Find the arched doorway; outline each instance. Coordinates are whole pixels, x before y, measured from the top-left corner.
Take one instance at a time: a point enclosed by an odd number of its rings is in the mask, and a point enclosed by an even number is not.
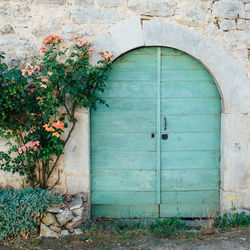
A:
[[[179,215],[185,217],[207,217],[219,209],[220,137],[220,115],[221,111],[220,96],[212,78],[203,66],[195,59],[181,51],[172,48],[148,47],[134,50],[118,58],[114,63],[105,92],[99,94],[110,106],[99,105],[96,111],[91,111],[91,175],[92,217],[122,217],[126,218],[139,217],[167,217]]]

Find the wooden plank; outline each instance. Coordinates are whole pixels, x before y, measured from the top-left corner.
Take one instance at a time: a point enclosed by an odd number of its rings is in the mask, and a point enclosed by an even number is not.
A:
[[[138,70],[143,70],[143,71],[147,70],[151,70],[155,69],[156,71],[156,54],[147,55],[143,54],[134,54],[136,55],[132,55],[121,57],[119,60],[119,62],[117,62],[112,65],[112,68],[111,75],[113,71],[125,70],[129,70],[133,71]]]
[[[97,104],[97,112],[100,114],[107,114],[105,113],[112,114],[156,114],[156,98],[105,98],[106,102],[109,106],[109,107],[106,106],[102,104]],[[96,111],[92,110],[94,116]]]
[[[116,170],[121,169],[148,169],[155,170],[156,168],[156,154],[153,150],[153,152],[145,151],[95,151],[95,149],[93,149],[91,153],[91,161],[92,171],[99,170],[112,169]]]
[[[188,218],[198,218],[202,217],[213,216],[217,210],[219,212],[219,191],[199,191],[195,192],[190,191],[186,192],[162,192],[162,202],[160,209],[161,213],[161,217],[169,217],[180,216]]]
[[[189,132],[187,133],[194,132],[220,132],[221,127],[220,122],[220,116],[218,115],[210,115],[206,114],[198,115],[175,115],[172,114],[168,115],[162,115],[161,120],[161,126],[162,130],[160,131],[164,132],[165,124],[164,117],[166,117],[167,121],[167,132]]]
[[[174,82],[185,81],[185,82],[190,81],[194,82],[197,81],[211,81],[212,79],[208,72],[203,69],[199,70],[174,70],[168,69],[170,70],[162,70],[162,75],[161,73],[162,81],[170,82]]]
[[[112,132],[116,133],[117,132],[147,132],[151,135],[151,132],[155,132],[156,123],[156,119],[155,115],[150,115],[150,116],[145,114],[143,115],[131,115],[115,114],[117,115],[109,114],[104,114],[106,115],[99,114],[101,115],[97,114],[92,116],[91,122],[91,126],[92,132]]]
[[[161,85],[162,97],[172,97],[170,98],[177,97],[193,97],[191,98],[198,97],[216,97],[220,98],[220,96],[217,89],[215,84],[214,83],[206,82],[187,82],[181,81],[183,82],[172,82],[166,83],[168,82],[162,82]]]
[[[161,79],[161,48],[157,48],[157,81],[156,79],[157,85],[157,130],[157,135],[156,133],[157,139],[157,148],[156,146],[157,153],[157,157],[156,155],[157,160],[156,164],[157,186],[156,184],[157,192],[157,204],[160,204],[161,202],[161,136],[159,132],[161,129],[161,83],[160,85]]]
[[[196,168],[204,169],[215,168],[219,169],[220,165],[220,154],[219,150],[217,151],[178,151],[162,152],[161,155],[161,167],[163,170],[168,169],[187,169],[185,170]]]
[[[166,140],[162,140],[161,147],[163,152],[164,151],[179,151],[190,150],[194,151],[199,150],[203,150],[216,151],[220,149],[220,133],[214,133],[216,132],[212,133],[168,133],[168,139]],[[192,158],[192,155],[189,156]]]
[[[112,71],[109,76],[109,81],[123,81],[121,82],[128,81],[154,81],[156,77],[156,73],[155,70],[150,70],[152,71],[147,70],[129,71],[121,71],[116,70],[118,71]]]
[[[106,87],[104,92],[103,93],[99,92],[97,94],[98,97],[106,98],[107,97],[142,97],[144,98],[149,97],[154,98],[156,95],[156,84],[153,82],[139,82],[141,83],[129,81],[131,82],[107,82],[107,87]]]
[[[92,218],[98,217],[97,218],[103,217],[118,218],[156,218],[157,216],[157,205],[143,205],[145,206],[140,205],[136,206],[137,205],[129,206],[123,206],[125,205],[120,206],[116,205],[117,206],[111,205],[94,205],[94,204],[91,206]]]
[[[107,151],[114,150],[114,151],[118,150],[145,151],[154,151],[156,148],[156,140],[151,138],[151,134],[149,133],[92,133],[92,142],[91,146],[92,150],[100,150]]]
[[[166,114],[217,114],[219,115],[221,113],[220,100],[219,98],[186,98],[182,97],[184,98],[162,98],[162,112],[163,116]]]
[[[136,192],[136,191],[140,192],[145,191],[143,192],[152,191],[156,191],[156,170],[142,170],[144,169],[136,170],[116,170],[112,169],[110,170],[97,170],[93,172],[92,177],[92,188],[95,192],[104,191],[128,192],[132,191]]]
[[[131,191],[133,192],[105,192],[99,191],[101,192],[97,192],[93,191],[92,194],[91,198],[92,204],[99,204],[127,205],[135,205],[133,204],[141,205],[149,205],[156,204],[156,192],[142,192],[144,191],[137,192]]]
[[[185,54],[182,54],[178,55],[163,55],[162,58],[162,69],[180,70],[181,69],[191,69],[195,70],[197,69],[201,70],[205,70],[204,66],[195,59]]]
[[[161,188],[162,192],[167,191],[177,191],[206,190],[218,190],[219,186],[218,182],[219,178],[219,169],[177,169],[165,170],[166,169],[162,170],[162,183]]]

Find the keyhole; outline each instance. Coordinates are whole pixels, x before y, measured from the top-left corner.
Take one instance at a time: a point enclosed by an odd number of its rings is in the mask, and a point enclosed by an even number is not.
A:
[[[151,136],[151,138],[155,138],[155,135],[152,131]]]

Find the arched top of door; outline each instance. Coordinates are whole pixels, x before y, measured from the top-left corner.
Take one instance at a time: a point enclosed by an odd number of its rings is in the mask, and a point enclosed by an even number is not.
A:
[[[109,28],[108,33],[103,35],[96,40],[93,46],[96,51],[105,50],[110,50],[116,58],[129,51],[139,47],[158,46],[175,48],[188,54],[195,58],[203,64],[213,78],[221,95],[222,103],[222,113],[248,113],[250,109],[250,87],[249,80],[241,64],[232,57],[228,55],[222,44],[190,29],[177,24],[173,24],[151,21],[142,21],[138,15],[119,22],[113,25]],[[97,54],[94,56],[93,61],[97,60]]]

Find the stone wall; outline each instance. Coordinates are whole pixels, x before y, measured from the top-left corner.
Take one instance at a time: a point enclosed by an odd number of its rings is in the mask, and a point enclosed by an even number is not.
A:
[[[100,43],[100,37],[108,32],[109,27],[113,24],[133,16],[141,16],[141,21],[150,20],[168,24],[177,24],[219,42],[225,49],[228,55],[232,56],[239,62],[246,73],[250,76],[249,56],[250,52],[250,0],[238,0],[232,1],[218,0],[171,0],[167,1],[159,0],[0,0],[0,50],[6,52],[7,60],[10,65],[21,65],[38,53],[43,37],[49,34],[57,34],[66,39],[70,38],[72,34],[77,34],[86,39],[93,41],[98,40]],[[87,111],[79,111],[78,118],[79,122],[67,146],[65,154],[61,160],[59,169],[55,171],[52,182],[57,180],[59,174],[61,179],[57,189],[64,193],[90,192],[89,173],[89,147],[90,143],[89,136],[89,115]],[[234,194],[240,193],[239,206],[243,207],[250,203],[248,192],[250,183],[249,170],[246,166],[249,161],[249,147],[246,142],[248,137],[247,126],[249,119],[241,123],[238,117],[245,115],[232,115],[233,119],[230,126],[225,129],[225,133],[230,134],[231,128],[239,129],[239,137],[243,127],[244,131],[244,145],[241,149],[242,155],[238,155],[236,145],[234,153],[230,147],[225,147],[225,151],[233,157],[224,160],[224,166],[233,165],[238,156],[244,170],[238,180],[233,180],[230,170],[223,178],[228,178],[226,189],[228,193],[221,196],[224,207],[230,207],[229,193]],[[8,174],[0,172],[0,186],[22,187],[22,181],[17,182],[18,176],[13,177]],[[232,139],[225,138],[224,143],[232,144],[238,134]],[[103,41],[110,48],[104,35]],[[246,159],[246,152],[248,152],[248,159]],[[113,35],[116,32],[113,27]],[[121,31],[117,33],[122,36]],[[241,184],[244,178],[244,185]],[[228,120],[225,115],[224,120]]]
[[[230,54],[236,58],[249,72],[250,67],[248,63],[250,36],[249,30],[250,24],[250,0],[244,0],[227,1],[223,0],[172,0],[168,1],[160,0],[0,0],[0,46],[1,50],[5,51],[9,57],[9,63],[16,65],[26,59],[31,57],[41,46],[41,41],[43,37],[51,33],[59,35],[66,39],[73,34],[78,34],[81,36],[93,41],[101,35],[105,33],[110,25],[126,18],[136,15],[147,15],[154,20],[169,23],[177,23],[196,31],[221,42]]]

